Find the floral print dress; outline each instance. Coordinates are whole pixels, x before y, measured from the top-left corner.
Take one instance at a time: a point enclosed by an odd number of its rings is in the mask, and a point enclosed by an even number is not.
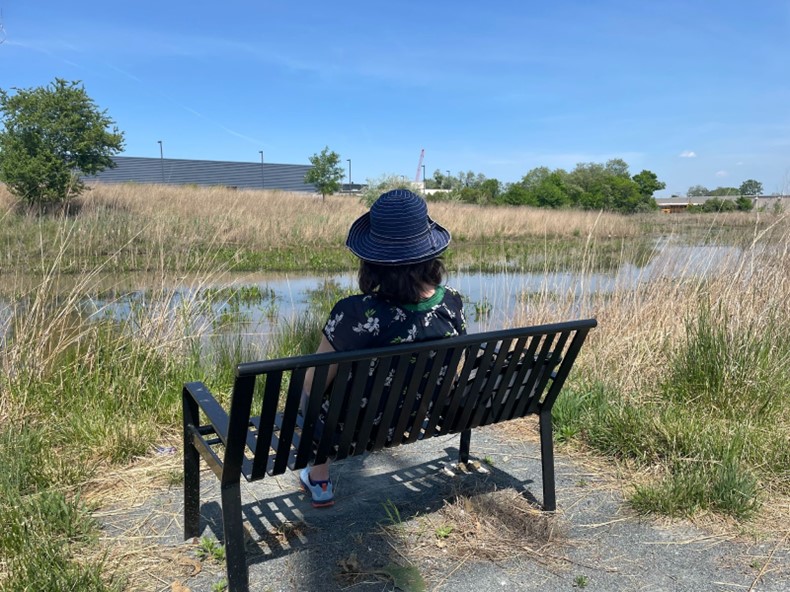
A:
[[[342,299],[335,304],[322,332],[336,351],[347,351],[372,348],[411,342],[436,340],[466,334],[466,323],[461,295],[455,290],[447,286],[438,286],[431,297],[416,304],[396,304],[377,295],[355,295]],[[386,398],[382,396],[374,426],[380,423]],[[439,383],[446,374],[446,368],[441,368]],[[330,403],[326,400],[323,406],[325,415]],[[370,375],[375,367],[376,361],[371,362]],[[421,398],[419,393],[415,405],[415,410]],[[390,439],[394,428],[389,425]],[[367,396],[361,404],[366,407]],[[409,384],[408,376],[403,384]],[[426,370],[424,380],[429,374]]]

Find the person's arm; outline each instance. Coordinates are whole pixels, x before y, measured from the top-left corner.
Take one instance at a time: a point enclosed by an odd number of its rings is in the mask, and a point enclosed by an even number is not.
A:
[[[301,402],[300,407],[306,413],[307,398],[311,390],[314,376],[314,368],[309,368],[306,373],[303,385]],[[318,348],[315,353],[328,353],[336,351],[323,334]],[[327,382],[327,387],[333,380],[337,371],[337,365],[332,364],[328,369]]]

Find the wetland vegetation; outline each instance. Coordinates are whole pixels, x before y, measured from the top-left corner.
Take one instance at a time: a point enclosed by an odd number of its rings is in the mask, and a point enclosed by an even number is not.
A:
[[[278,297],[264,287],[237,282],[241,271],[309,271],[319,278],[354,269],[355,259],[342,247],[349,223],[366,208],[354,198],[330,195],[324,203],[312,196],[265,192],[121,185],[98,187],[78,199],[63,216],[43,217],[18,212],[10,196],[0,187],[0,566],[0,590],[128,590],[122,569],[100,551],[91,503],[96,477],[111,467],[125,466],[159,446],[179,446],[181,383],[201,379],[218,393],[229,394],[234,363],[270,356],[294,355],[314,350],[329,306],[348,289],[332,281],[318,282],[305,296],[308,305],[298,314],[282,317]],[[612,459],[625,474],[627,496],[636,511],[674,516],[717,516],[739,529],[768,529],[790,500],[790,297],[790,218],[780,213],[639,215],[433,203],[428,208],[454,235],[446,265],[453,272],[569,274],[574,284],[563,293],[539,287],[515,294],[507,322],[518,326],[594,315],[599,321],[555,410],[555,434],[563,446]],[[729,247],[700,274],[689,256],[642,277],[639,270],[660,260],[665,244]],[[252,307],[276,321],[273,336],[250,340],[247,313]],[[594,274],[633,268],[637,282],[615,283],[605,291],[595,289]],[[469,303],[479,317],[494,317],[491,301]],[[141,297],[124,301],[131,280]],[[123,315],[110,313],[122,301]]]

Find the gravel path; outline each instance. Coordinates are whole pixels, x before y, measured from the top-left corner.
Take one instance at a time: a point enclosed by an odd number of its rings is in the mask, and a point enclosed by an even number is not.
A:
[[[513,443],[502,429],[488,428],[472,433],[472,456],[491,461],[487,473],[448,475],[446,469],[457,446],[457,437],[438,438],[391,451],[343,461],[333,467],[337,503],[332,509],[314,510],[299,489],[295,473],[243,486],[245,522],[248,526],[251,591],[350,591],[361,592],[394,590],[393,566],[413,566],[423,577],[427,590],[462,592],[539,590],[546,592],[580,589],[604,591],[738,591],[785,592],[790,590],[790,550],[786,540],[746,541],[729,534],[706,532],[689,524],[640,519],[627,508],[615,480],[562,454],[556,455],[558,513],[553,518],[532,514],[532,518],[555,528],[551,543],[525,531],[523,542],[506,541],[505,536],[464,539],[464,525],[473,531],[489,518],[507,523],[542,494],[538,445],[531,442]],[[181,490],[176,486],[104,506],[95,514],[103,526],[103,538],[111,559],[129,573],[129,589],[208,592],[224,577],[224,563],[196,559],[197,542],[182,541]],[[474,499],[477,494],[504,501],[486,517],[468,511],[469,525],[449,523],[445,511],[459,491]],[[205,536],[222,539],[218,488],[212,474],[204,473],[201,517]],[[449,524],[453,528],[446,538],[437,538],[436,529]],[[177,468],[181,460],[172,456],[172,467]],[[497,560],[486,559],[493,549]]]

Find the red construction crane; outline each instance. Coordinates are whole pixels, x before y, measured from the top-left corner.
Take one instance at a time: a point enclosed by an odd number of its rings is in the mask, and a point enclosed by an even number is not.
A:
[[[424,158],[424,154],[425,150],[421,148],[421,151],[417,168],[417,170],[415,178],[415,183],[419,183],[422,167],[423,162]],[[424,179],[423,177],[423,181],[424,183]]]

